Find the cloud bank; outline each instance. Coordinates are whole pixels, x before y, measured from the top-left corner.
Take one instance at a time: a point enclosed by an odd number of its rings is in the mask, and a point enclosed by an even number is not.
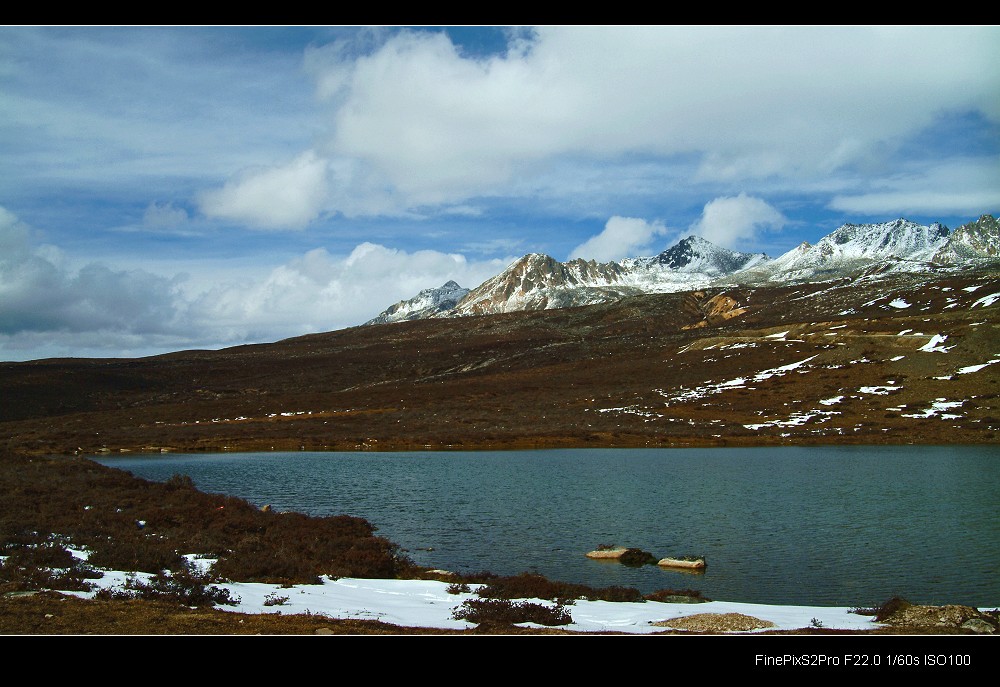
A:
[[[325,248],[313,249],[256,277],[214,278],[212,264],[202,265],[200,274],[163,276],[144,270],[122,270],[94,261],[75,268],[58,248],[37,242],[37,233],[0,206],[0,360],[66,356],[140,356],[194,347],[213,348],[249,342],[271,341],[307,333],[334,330],[363,323],[393,303],[412,296],[421,289],[453,279],[466,286],[475,286],[504,268],[510,260],[468,260],[464,255],[425,250],[407,252],[364,241],[346,256],[331,255]],[[192,290],[191,281],[202,285]]]
[[[693,161],[693,180],[702,183],[736,183],[750,180],[810,178],[884,163],[904,139],[933,125],[942,112],[974,110],[1000,122],[998,31],[988,27],[901,27],[548,27],[513,36],[505,54],[470,58],[443,33],[402,31],[341,41],[307,51],[306,63],[329,110],[328,133],[316,152],[344,170],[338,182],[373,200],[367,208],[347,211],[376,213],[458,203],[481,196],[501,194],[563,158],[616,160],[639,152],[666,160],[681,155]],[[274,222],[268,211],[254,203],[241,206],[245,220],[259,212],[261,223]],[[339,212],[343,197],[332,192],[326,209]],[[305,186],[321,183],[319,175],[309,174]],[[307,221],[316,208],[295,217]],[[272,184],[261,184],[264,198]]]

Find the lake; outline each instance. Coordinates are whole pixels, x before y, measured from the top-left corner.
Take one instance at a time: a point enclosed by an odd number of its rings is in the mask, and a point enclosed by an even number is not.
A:
[[[646,593],[661,589],[695,589],[715,600],[764,603],[850,606],[879,604],[898,594],[915,603],[954,603],[993,608],[1000,604],[1000,449],[993,446],[834,446],[816,447],[685,449],[604,449],[472,452],[245,453],[103,457],[98,462],[159,482],[177,473],[189,475],[200,490],[242,497],[255,504],[316,515],[348,514],[365,518],[421,565],[463,572],[540,573],[552,579],[598,586],[633,586]],[[584,554],[604,543],[639,548],[656,556],[703,555],[709,564],[703,575],[647,566],[637,568],[587,559]]]

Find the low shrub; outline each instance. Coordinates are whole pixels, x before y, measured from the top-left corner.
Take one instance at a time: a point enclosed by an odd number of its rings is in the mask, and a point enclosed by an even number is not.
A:
[[[644,601],[641,592],[635,588],[619,586],[611,586],[592,590],[586,597],[589,600],[600,600],[612,602],[629,602],[638,603]]]
[[[534,598],[570,602],[574,599],[599,600],[625,602],[643,602],[641,593],[638,589],[622,587],[594,588],[585,585],[551,581],[541,575],[530,573],[523,573],[516,576],[492,578],[476,593],[480,598],[501,599],[521,599]]]
[[[662,589],[643,596],[644,600],[667,603],[673,603],[708,602],[712,600],[704,597],[701,591],[689,589],[680,590]]]
[[[7,562],[23,567],[29,566],[56,569],[74,568],[78,562],[69,550],[57,543],[46,541],[35,544],[30,544],[11,548],[5,555],[9,556]]]
[[[469,621],[476,624],[491,623],[510,625],[522,623],[533,623],[546,626],[566,625],[573,622],[571,615],[562,605],[548,606],[530,602],[516,602],[505,599],[471,599],[464,602],[461,607],[453,611],[453,619]]]
[[[95,566],[111,570],[157,573],[164,570],[181,571],[185,565],[185,560],[173,547],[169,541],[141,533],[124,532],[92,546],[93,551],[88,560]]]
[[[174,473],[165,483],[168,489],[172,490],[181,489],[186,489],[195,490],[196,488],[192,478],[189,476],[184,474]]]
[[[658,559],[649,552],[636,548],[628,548],[617,560],[622,564],[631,567],[640,567],[644,565],[657,563]]]
[[[44,539],[38,532],[31,535],[26,534],[17,542],[9,540],[3,547],[4,560],[0,565],[0,581],[9,591],[67,590],[88,591],[92,586],[85,580],[101,578],[102,574],[94,569],[88,562],[77,559],[63,544],[50,537]]]
[[[152,576],[146,583],[133,576],[128,577],[123,588],[117,589],[106,588],[99,591],[95,596],[104,599],[136,599],[173,601],[188,606],[238,605],[240,601],[239,597],[233,598],[227,589],[207,584],[208,578],[186,570],[175,574],[161,573]]]
[[[289,596],[281,596],[276,592],[266,595],[263,605],[268,607],[273,606],[278,606],[286,604],[289,600]]]
[[[0,512],[0,550],[4,555],[22,544],[43,542],[49,533],[56,533],[91,551],[90,564],[103,568],[156,574],[163,570],[180,572],[185,567],[181,553],[199,552],[218,558],[217,572],[227,579],[252,582],[319,583],[321,574],[335,577],[393,578],[406,576],[415,567],[396,545],[375,534],[375,526],[361,518],[348,516],[312,517],[296,513],[265,513],[245,500],[197,491],[188,476],[174,475],[164,484],[141,479],[81,458],[46,459],[23,456],[0,448],[0,491],[6,500]]]
[[[447,593],[455,595],[463,593],[471,593],[471,588],[468,584],[462,583],[454,583],[449,585],[446,589]]]
[[[77,564],[67,568],[58,568],[36,567],[32,565],[23,565],[12,555],[0,564],[0,586],[6,591],[36,591],[47,590],[70,591],[90,591],[93,585],[86,580],[99,578],[103,575],[82,564]]]

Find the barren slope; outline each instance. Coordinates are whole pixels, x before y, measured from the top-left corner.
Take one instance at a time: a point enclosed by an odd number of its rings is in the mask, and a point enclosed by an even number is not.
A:
[[[577,308],[369,326],[220,351],[192,351],[135,360],[55,360],[0,364],[0,425],[13,446],[38,453],[158,450],[480,448],[567,446],[667,446],[827,442],[882,443],[996,443],[1000,426],[997,381],[1000,375],[1000,274],[986,272],[966,275],[894,275],[781,287],[747,287],[629,297],[618,302]]]

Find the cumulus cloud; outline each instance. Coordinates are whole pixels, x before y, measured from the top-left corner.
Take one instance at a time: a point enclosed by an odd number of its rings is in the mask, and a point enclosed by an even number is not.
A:
[[[394,303],[413,296],[422,289],[440,286],[451,279],[471,289],[505,267],[509,260],[468,261],[464,255],[427,250],[409,252],[365,241],[357,246],[347,256],[335,256],[323,248],[318,248],[273,269],[264,278],[254,282],[220,284],[202,294],[192,305],[192,315],[204,326],[221,326],[247,337],[270,338],[310,332],[331,330],[363,323]]]
[[[668,229],[660,222],[649,222],[640,218],[614,216],[607,221],[604,230],[573,249],[569,259],[582,258],[604,262],[656,252],[652,247],[654,239],[668,235]]]
[[[544,27],[518,39],[505,54],[472,58],[460,52],[444,33],[402,31],[366,37],[363,51],[342,42],[311,52],[308,60],[319,90],[332,106],[330,135],[322,154],[354,160],[399,193],[405,206],[458,202],[478,195],[500,193],[503,187],[564,157],[616,158],[635,152],[656,156],[697,155],[696,180],[722,182],[781,177],[816,176],[869,160],[875,150],[891,151],[897,141],[928,126],[941,111],[970,109],[1000,120],[998,30],[988,27],[860,27]]]
[[[114,270],[102,264],[90,263],[78,269],[70,269],[65,265],[57,248],[43,245],[35,246],[30,228],[5,209],[0,208],[0,301],[0,334],[10,336],[28,332],[76,332],[114,330],[123,332],[166,333],[176,326],[179,312],[175,299],[175,281],[140,270]]]
[[[360,243],[348,255],[335,255],[320,247],[259,273],[247,269],[238,279],[218,276],[210,265],[188,265],[193,277],[157,275],[144,270],[120,270],[94,261],[76,269],[68,266],[56,247],[38,245],[31,228],[0,206],[0,360],[29,357],[146,355],[193,347],[213,348],[249,342],[265,342],[307,333],[334,330],[361,324],[396,302],[451,280],[472,288],[503,269],[512,259],[469,261],[464,255],[429,250],[405,251],[369,242]]]
[[[705,205],[701,216],[690,228],[693,233],[723,247],[733,248],[741,244],[753,241],[761,231],[769,231],[780,230],[788,221],[782,213],[761,199],[742,193],[738,196],[716,198]]]
[[[328,162],[311,151],[306,151],[285,165],[245,170],[221,188],[204,191],[199,198],[200,208],[207,216],[244,222],[254,227],[269,229],[300,229],[319,216],[328,198]]]

